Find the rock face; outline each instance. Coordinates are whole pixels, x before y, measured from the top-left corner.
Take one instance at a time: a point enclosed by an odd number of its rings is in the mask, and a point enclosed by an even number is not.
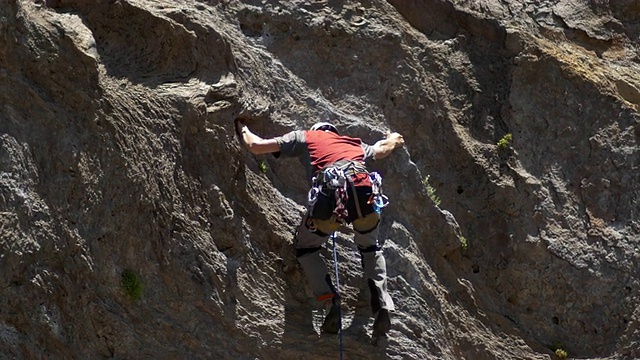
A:
[[[345,313],[344,354],[351,359],[552,359],[557,347],[576,357],[594,359],[640,358],[640,152],[640,5],[637,0],[471,1],[421,0],[358,1],[316,0],[262,1],[0,0],[0,358],[141,358],[326,359],[339,357],[338,338],[317,333],[318,310],[290,245],[308,189],[303,169],[296,160],[252,156],[238,144],[232,122],[241,118],[259,135],[270,137],[323,120],[333,120],[342,131],[372,144],[390,129],[404,134],[407,145],[373,167],[383,174],[391,205],[385,210],[379,235],[385,242],[390,288],[397,304],[389,337],[377,346],[370,344],[372,318],[356,250],[348,230],[338,236],[339,265]]]

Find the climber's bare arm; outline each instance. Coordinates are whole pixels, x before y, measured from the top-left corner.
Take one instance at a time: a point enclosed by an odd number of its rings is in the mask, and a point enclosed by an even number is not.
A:
[[[244,144],[251,153],[257,155],[261,154],[272,153],[280,151],[280,147],[274,138],[268,139],[264,139],[257,135],[251,132],[247,126],[240,122],[236,123],[236,128]]]
[[[378,141],[373,146],[375,153],[374,158],[377,160],[384,158],[391,154],[395,148],[400,147],[404,145],[404,141],[403,136],[398,133],[394,132],[395,133],[387,133],[386,138]]]

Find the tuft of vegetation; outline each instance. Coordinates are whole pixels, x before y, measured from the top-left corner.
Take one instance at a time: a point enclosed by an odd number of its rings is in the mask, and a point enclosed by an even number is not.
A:
[[[551,345],[551,349],[559,359],[565,359],[568,357],[569,353],[565,350],[563,349],[564,345],[559,342],[555,342]]]
[[[566,359],[568,356],[568,352],[562,349],[556,349],[555,352],[556,356],[560,359]]]
[[[138,300],[142,297],[143,289],[142,281],[134,271],[125,268],[121,275],[121,285],[125,293],[130,299],[134,300]]]
[[[465,236],[460,236],[459,238],[462,248],[463,251],[467,250],[468,246],[468,242]]]
[[[268,168],[267,167],[266,163],[264,161],[260,161],[259,166],[260,171],[264,174],[266,174]]]
[[[423,181],[423,185],[424,185],[427,191],[427,193],[430,198],[436,205],[436,206],[440,206],[441,200],[436,194],[436,189],[429,183],[430,175],[427,175]]]
[[[509,133],[505,135],[497,142],[497,146],[502,149],[505,149],[509,147],[512,140],[512,135],[513,134]]]

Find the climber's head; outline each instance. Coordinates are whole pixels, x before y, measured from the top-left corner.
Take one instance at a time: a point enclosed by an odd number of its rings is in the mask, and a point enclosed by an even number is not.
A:
[[[330,131],[335,133],[339,135],[339,131],[337,129],[333,124],[326,122],[320,122],[315,124],[309,129],[312,131]]]

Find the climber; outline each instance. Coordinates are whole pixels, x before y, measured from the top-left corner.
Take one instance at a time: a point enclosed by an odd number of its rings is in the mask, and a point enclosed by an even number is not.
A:
[[[396,148],[404,145],[403,136],[397,133],[387,133],[385,138],[372,145],[364,144],[361,139],[340,135],[335,126],[326,122],[314,124],[309,131],[296,130],[275,138],[265,139],[251,132],[244,123],[236,121],[236,132],[252,154],[273,153],[277,158],[281,155],[300,158],[301,162],[306,165],[308,175],[313,184],[309,193],[309,205],[295,236],[294,243],[297,258],[302,267],[318,301],[324,302],[328,311],[322,326],[323,332],[337,334],[340,329],[340,317],[339,300],[325,264],[320,256],[321,247],[332,233],[342,224],[352,224],[355,231],[354,240],[361,256],[363,271],[371,293],[371,306],[375,319],[373,327],[374,336],[385,335],[390,329],[390,311],[394,311],[394,304],[387,289],[386,264],[376,230],[380,220],[379,208],[384,206],[385,197],[380,194],[378,173],[368,174],[364,161],[384,159]]]

